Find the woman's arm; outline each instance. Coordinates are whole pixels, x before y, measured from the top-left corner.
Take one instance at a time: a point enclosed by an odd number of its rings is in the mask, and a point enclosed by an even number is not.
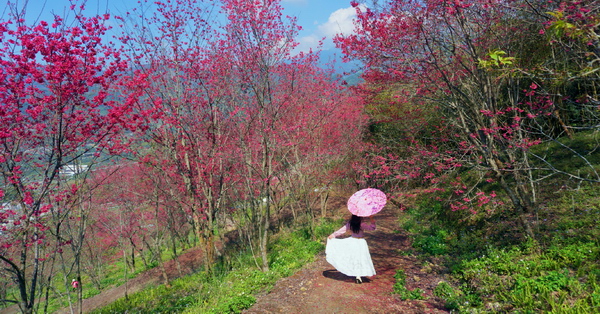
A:
[[[332,239],[341,235],[345,234],[347,231],[347,225],[345,225],[327,237],[330,239]]]

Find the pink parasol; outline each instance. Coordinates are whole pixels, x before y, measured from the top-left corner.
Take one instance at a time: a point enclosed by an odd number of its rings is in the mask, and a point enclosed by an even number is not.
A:
[[[380,190],[372,188],[366,188],[368,189],[363,189],[356,192],[349,198],[347,205],[349,211],[353,214],[358,216],[365,217],[370,216],[377,213],[382,210],[386,203],[387,199],[385,193]]]

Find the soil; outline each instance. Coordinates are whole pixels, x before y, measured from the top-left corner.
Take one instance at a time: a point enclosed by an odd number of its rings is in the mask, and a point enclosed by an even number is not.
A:
[[[433,290],[443,278],[443,270],[433,263],[420,261],[416,255],[402,253],[409,251],[411,247],[407,234],[398,226],[397,218],[401,211],[397,206],[389,205],[376,216],[377,230],[367,232],[366,237],[377,274],[373,277],[363,278],[363,284],[355,284],[354,279],[338,272],[326,262],[324,251],[317,256],[316,260],[289,277],[281,279],[269,293],[258,296],[256,304],[243,313],[341,313],[350,311],[356,313],[450,313],[443,307],[443,301],[433,295]],[[105,306],[124,296],[139,291],[148,286],[161,284],[161,273],[158,267],[141,274],[124,285],[111,288],[93,297],[83,300],[83,313]],[[201,263],[201,253],[197,250],[191,250],[179,256],[179,266],[173,261],[165,264],[166,272],[171,279],[194,272]],[[424,300],[401,300],[399,296],[393,293],[394,277],[397,269],[403,269],[407,277],[406,284],[407,289],[422,289]],[[345,205],[340,199],[334,205],[336,215],[346,215]],[[13,307],[0,310],[0,314],[18,312],[18,308]],[[71,313],[71,309],[63,309],[60,313]]]
[[[433,290],[442,279],[443,269],[432,263],[422,263],[416,256],[402,253],[411,249],[409,238],[398,226],[397,215],[401,214],[401,210],[388,205],[382,212],[376,215],[377,229],[366,233],[366,238],[377,274],[373,277],[363,278],[363,284],[356,284],[353,277],[349,277],[336,271],[325,259],[325,253],[319,254],[315,261],[291,276],[280,280],[268,294],[258,297],[257,303],[244,313],[418,313],[450,313],[443,307],[443,301],[433,295]],[[403,269],[407,277],[405,286],[410,290],[418,288],[424,291],[424,300],[401,300],[399,296],[392,293],[397,269]]]

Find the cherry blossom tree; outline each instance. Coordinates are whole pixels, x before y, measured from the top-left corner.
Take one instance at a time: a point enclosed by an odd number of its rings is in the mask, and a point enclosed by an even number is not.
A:
[[[169,182],[169,178],[162,172],[155,172],[156,168],[137,162],[122,162],[117,165],[103,168],[95,172],[90,181],[97,186],[94,190],[90,199],[91,206],[95,209],[92,214],[89,233],[94,235],[94,239],[89,241],[100,241],[109,243],[108,247],[104,247],[108,255],[99,258],[109,263],[115,254],[114,249],[119,248],[123,260],[128,266],[130,271],[136,271],[136,260],[141,259],[146,270],[152,264],[157,263],[161,271],[163,283],[169,285],[169,280],[164,265],[165,260],[163,254],[164,249],[169,247],[172,254],[168,259],[177,260],[179,249],[190,243],[186,240],[190,234],[190,223],[186,217],[187,213],[179,208],[179,203],[171,200],[179,198],[173,195],[171,189],[179,187],[178,183]]]
[[[268,269],[267,253],[269,233],[274,212],[280,209],[274,201],[276,189],[289,188],[291,194],[301,186],[297,184],[284,184],[326,175],[310,171],[316,165],[326,166],[340,160],[361,141],[360,135],[366,119],[362,112],[362,102],[332,79],[331,73],[316,68],[317,55],[312,54],[291,56],[296,43],[294,39],[298,29],[293,19],[284,19],[279,1],[224,1],[224,9],[230,22],[225,26],[225,38],[219,42],[216,50],[224,52],[229,61],[228,81],[237,83],[244,88],[236,91],[236,107],[240,108],[241,119],[238,138],[240,152],[239,183],[235,191],[242,191],[246,208],[243,212],[247,226],[248,238],[254,240],[261,261],[260,265],[264,270]],[[324,187],[322,183],[314,183],[312,189]]]
[[[453,210],[477,209],[482,191],[478,188],[480,182],[495,182],[512,202],[514,214],[520,219],[527,235],[534,236],[527,217],[536,209],[536,191],[538,179],[564,172],[547,163],[549,159],[531,154],[531,147],[546,141],[557,141],[560,135],[568,134],[575,124],[596,125],[598,120],[584,122],[580,119],[565,122],[564,98],[559,91],[552,89],[556,81],[548,75],[555,72],[547,67],[553,52],[563,51],[545,37],[545,30],[574,32],[575,27],[565,27],[561,7],[570,7],[574,20],[590,11],[583,2],[563,2],[502,0],[486,1],[404,0],[373,3],[369,6],[351,2],[357,11],[356,34],[338,37],[337,42],[348,57],[363,60],[366,70],[363,76],[368,84],[364,90],[385,103],[374,110],[384,110],[379,121],[406,121],[398,113],[422,114],[420,120],[433,119],[435,123],[420,129],[425,137],[417,138],[407,132],[400,134],[404,143],[411,143],[404,154],[376,155],[373,171],[384,177],[398,179],[424,179],[433,184],[454,170],[469,168],[477,170],[480,175],[474,182],[458,181],[450,202]],[[591,176],[577,179],[598,181],[598,174],[592,170]],[[577,88],[579,95],[591,92],[588,88]],[[592,25],[592,19],[578,18]]]
[[[0,210],[0,260],[19,292],[19,299],[6,301],[18,303],[22,312],[32,313],[44,289],[49,289],[53,268],[52,261],[71,239],[65,238],[63,226],[70,217],[86,173],[107,154],[121,152],[127,148],[122,132],[132,126],[129,106],[135,99],[124,94],[119,97],[115,95],[120,89],[121,76],[128,68],[117,49],[103,43],[108,15],[89,17],[78,15],[73,23],[67,23],[57,15],[52,22],[41,21],[36,25],[26,25],[15,6],[11,19],[0,24],[0,177],[2,181],[0,188],[1,205]]]
[[[215,236],[223,194],[233,177],[228,174],[232,166],[232,139],[237,109],[229,104],[229,91],[236,86],[222,78],[222,62],[228,62],[211,51],[208,42],[217,36],[211,24],[215,23],[211,14],[216,14],[215,2],[209,1],[200,2],[192,1],[158,2],[150,4],[144,1],[138,10],[134,10],[123,18],[125,32],[121,39],[130,48],[130,57],[138,66],[138,72],[147,79],[148,84],[135,87],[146,97],[138,109],[148,117],[146,130],[139,134],[141,141],[149,144],[139,152],[145,163],[164,175],[172,178],[170,190],[178,193],[171,193],[172,199],[193,219],[192,223],[204,249],[204,264],[209,271],[215,259]],[[146,5],[155,9],[151,15],[145,12]]]
[[[273,189],[269,182],[293,167],[287,164],[297,158],[314,154],[315,161],[337,154],[336,159],[359,138],[348,135],[359,133],[365,118],[360,113],[361,103],[335,84],[327,74],[316,70],[315,56],[292,57],[290,53],[296,44],[293,39],[298,29],[291,17],[286,24],[279,1],[222,1],[220,15],[224,19],[213,19],[216,9],[213,2],[177,1],[167,3],[155,2],[156,14],[150,16],[134,11],[123,19],[126,31],[121,40],[131,48],[131,56],[138,64],[138,72],[150,82],[138,89],[145,97],[138,110],[148,117],[146,129],[140,134],[142,141],[152,143],[140,149],[144,162],[163,172],[184,193],[171,195],[191,217],[205,252],[205,267],[209,270],[219,252],[215,249],[216,232],[227,218],[223,208],[246,207],[237,223],[243,224],[250,243],[258,247],[263,269],[268,269],[266,253],[272,206],[271,202]],[[348,119],[350,126],[337,130],[343,119]],[[300,149],[309,147],[313,139],[317,145],[306,153]],[[330,137],[316,135],[322,131],[331,131]]]

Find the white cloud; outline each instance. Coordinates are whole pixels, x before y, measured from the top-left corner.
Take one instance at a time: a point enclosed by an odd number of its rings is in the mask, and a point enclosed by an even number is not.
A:
[[[349,7],[336,10],[330,14],[327,22],[320,24],[315,21],[316,26],[311,34],[303,36],[297,39],[300,45],[296,49],[296,51],[302,51],[307,52],[310,48],[314,49],[318,47],[319,41],[325,38],[322,49],[327,50],[334,47],[333,41],[333,37],[338,34],[342,34],[346,35],[352,33],[354,30],[353,20],[356,16],[356,11],[354,7]],[[286,0],[289,1],[303,1],[301,0]]]
[[[349,34],[353,32],[354,26],[352,20],[356,17],[356,13],[355,8],[351,7],[346,8],[337,10],[330,15],[327,22],[318,26],[318,30],[325,36],[330,39],[337,34]]]
[[[308,35],[310,36],[305,36],[298,38],[297,38],[299,45],[294,49],[297,51],[307,52],[311,49],[315,49],[319,45],[319,41],[323,38],[316,35]]]

